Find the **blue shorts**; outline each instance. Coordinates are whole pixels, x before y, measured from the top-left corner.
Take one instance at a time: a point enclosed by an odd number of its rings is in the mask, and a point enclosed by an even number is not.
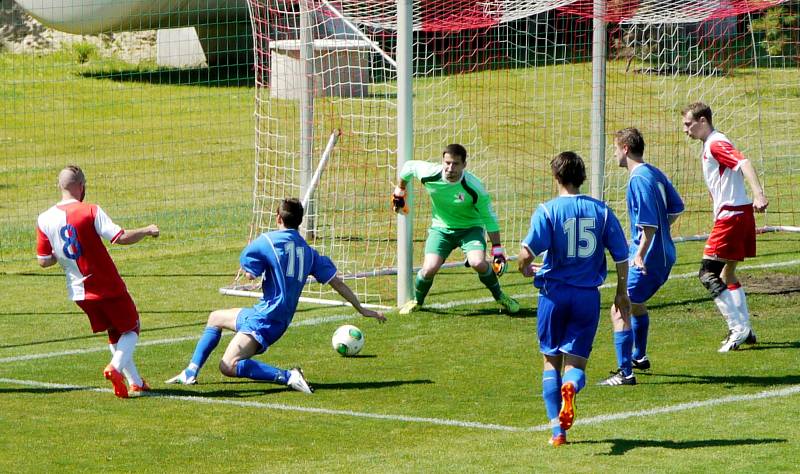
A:
[[[667,280],[669,274],[669,270],[656,272],[649,270],[647,274],[643,274],[640,268],[632,266],[629,267],[627,286],[627,293],[632,303],[639,304],[643,304],[650,299]]]
[[[242,308],[237,316],[236,323],[236,331],[241,333],[250,335],[259,343],[260,347],[256,354],[260,354],[264,352],[273,344],[282,337],[288,327],[287,322],[279,319],[274,319],[268,314],[258,313],[255,308]]]
[[[600,314],[600,291],[596,288],[585,288],[568,285],[561,283],[547,282],[539,293],[537,313],[537,328],[540,350],[545,355],[556,356],[564,353],[588,359],[599,322]]]

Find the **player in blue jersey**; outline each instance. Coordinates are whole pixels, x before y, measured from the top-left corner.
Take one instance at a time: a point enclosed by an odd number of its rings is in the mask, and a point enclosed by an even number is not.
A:
[[[636,385],[633,368],[645,370],[651,367],[646,353],[649,325],[649,317],[646,303],[667,280],[677,256],[669,227],[684,210],[683,201],[666,175],[653,165],[643,162],[645,143],[641,133],[635,128],[626,128],[617,132],[615,136],[615,153],[619,166],[627,168],[630,174],[626,194],[627,208],[630,220],[631,241],[629,251],[629,268],[627,290],[632,304],[630,318],[612,308],[611,315],[618,369],[599,384],[609,386]]]
[[[263,298],[251,308],[236,308],[213,311],[209,316],[207,325],[198,343],[188,366],[176,376],[165,383],[196,384],[198,373],[219,342],[223,328],[236,332],[228,346],[219,365],[220,371],[228,377],[240,377],[286,385],[292,389],[306,393],[313,393],[300,368],[284,370],[250,358],[264,352],[282,336],[291,322],[303,288],[309,275],[313,276],[319,282],[329,284],[360,313],[367,317],[375,318],[382,322],[386,319],[382,313],[364,308],[351,290],[336,274],[337,270],[329,258],[321,255],[305,241],[298,231],[304,212],[302,205],[297,199],[283,199],[279,205],[276,219],[279,230],[265,233],[254,240],[240,254],[240,265],[248,279],[255,279],[263,275]]]
[[[600,311],[600,294],[598,288],[605,279],[607,272],[604,250],[608,249],[616,264],[617,284],[614,305],[624,314],[628,314],[630,302],[627,296],[625,282],[628,274],[627,243],[619,221],[611,210],[602,202],[579,193],[579,188],[586,178],[584,162],[575,152],[562,152],[550,162],[552,172],[558,184],[559,197],[539,205],[532,217],[530,230],[523,241],[518,261],[520,271],[526,276],[534,276],[534,284],[539,290],[537,314],[537,328],[540,350],[544,354],[543,395],[547,417],[554,424],[550,444],[558,446],[566,443],[566,431],[572,426],[575,416],[574,396],[586,385],[585,370],[599,321]],[[534,257],[544,253],[544,260],[542,266],[532,265]]]

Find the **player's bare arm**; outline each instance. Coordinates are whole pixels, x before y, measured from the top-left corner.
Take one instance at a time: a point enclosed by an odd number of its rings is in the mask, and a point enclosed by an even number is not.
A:
[[[764,212],[768,206],[769,202],[765,195],[762,187],[758,178],[757,172],[752,164],[748,159],[742,162],[741,167],[740,167],[751,189],[753,196],[753,207],[756,212]]]
[[[38,263],[41,268],[46,268],[55,265],[57,262],[56,258],[52,255],[48,255],[50,256],[38,256],[37,259]]]
[[[614,307],[619,311],[623,318],[627,319],[630,315],[631,305],[627,292],[628,261],[623,261],[616,263],[617,279],[616,291],[614,303]]]
[[[650,247],[654,238],[657,228],[653,226],[642,226],[642,238],[636,253],[634,256],[632,264],[633,266],[641,269],[642,273],[646,274],[646,268],[644,262],[644,258],[647,251]]]
[[[519,254],[518,259],[518,270],[526,277],[533,277],[538,269],[536,265],[533,264],[534,257],[528,248],[523,246]]]
[[[113,242],[122,245],[129,245],[134,244],[149,236],[156,238],[160,235],[160,230],[156,225],[152,224],[148,226],[141,228],[129,230],[124,230],[122,234]]]
[[[489,238],[492,243],[492,247],[502,247],[501,240],[500,232],[498,231],[494,231],[496,232],[487,232],[487,234]]]
[[[364,308],[357,297],[347,285],[336,275],[328,284],[347,301],[361,314],[366,317],[374,318],[381,322],[385,322],[386,318],[383,313]]]

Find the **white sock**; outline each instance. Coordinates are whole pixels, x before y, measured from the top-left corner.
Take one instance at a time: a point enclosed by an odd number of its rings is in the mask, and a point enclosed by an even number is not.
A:
[[[125,377],[130,385],[134,384],[139,386],[143,386],[143,380],[140,376],[137,368],[135,364],[132,359],[131,359],[127,366],[123,367],[122,372]],[[112,355],[116,352],[116,344],[109,344]]]
[[[111,364],[123,373],[130,384],[142,386],[143,382],[133,361],[133,354],[139,336],[133,331],[129,331],[122,335],[116,345],[111,343],[109,346],[113,354]]]
[[[737,331],[742,331],[742,326],[740,320],[739,312],[732,296],[731,291],[726,289],[717,298],[713,298],[719,310],[725,319],[730,330]]]
[[[735,289],[729,289],[739,317],[739,323],[744,327],[748,329],[751,327],[749,316],[749,311],[748,309],[746,295],[742,287],[741,286]]]

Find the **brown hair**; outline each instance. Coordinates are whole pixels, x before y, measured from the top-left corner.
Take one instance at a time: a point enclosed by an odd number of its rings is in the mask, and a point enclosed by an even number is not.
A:
[[[586,178],[586,174],[584,162],[580,156],[574,152],[569,151],[559,153],[556,157],[551,160],[550,164],[553,175],[562,185],[573,184],[577,189],[582,185]]]
[[[706,104],[702,102],[695,102],[690,104],[683,108],[682,115],[686,116],[690,111],[695,120],[699,120],[701,117],[706,119],[709,125],[713,126],[712,117],[712,111],[710,107]]]
[[[616,132],[615,137],[616,143],[619,145],[624,145],[628,147],[629,153],[635,156],[639,157],[643,156],[645,147],[645,141],[639,130],[633,127],[628,127]]]

